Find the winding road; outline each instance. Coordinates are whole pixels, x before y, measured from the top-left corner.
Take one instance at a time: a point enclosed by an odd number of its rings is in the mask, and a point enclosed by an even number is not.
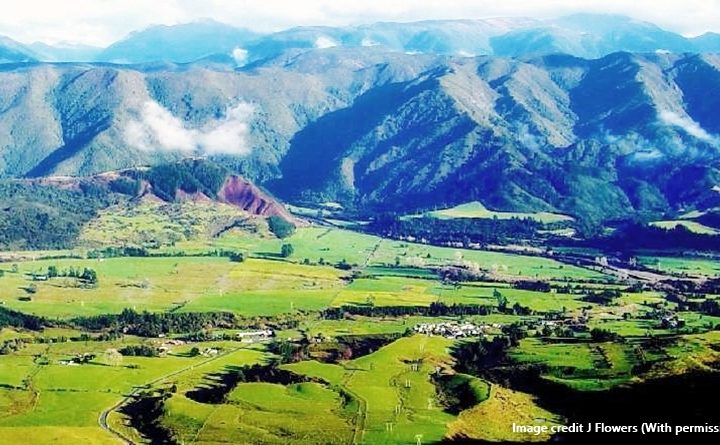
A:
[[[128,402],[142,390],[183,373],[232,354],[240,350],[247,348],[247,346],[241,346],[202,361],[188,366],[159,377],[134,389],[121,400],[112,406],[101,412],[98,418],[98,425],[104,430],[126,445],[136,445],[136,443],[121,432],[114,429],[108,422],[108,418],[110,414]]]

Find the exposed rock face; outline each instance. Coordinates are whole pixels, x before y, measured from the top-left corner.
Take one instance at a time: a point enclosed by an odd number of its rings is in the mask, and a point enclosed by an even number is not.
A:
[[[278,202],[249,181],[236,175],[231,175],[226,181],[218,193],[218,200],[238,207],[252,214],[265,217],[274,216],[278,216],[290,221],[294,219],[286,209]]]

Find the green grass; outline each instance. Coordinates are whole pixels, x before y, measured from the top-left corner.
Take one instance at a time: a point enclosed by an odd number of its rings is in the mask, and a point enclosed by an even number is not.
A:
[[[102,210],[97,217],[84,227],[80,236],[80,244],[89,248],[111,245],[158,246],[171,246],[178,242],[208,240],[218,231],[236,221],[245,221],[248,228],[254,227],[246,212],[228,204],[199,202],[167,203],[148,200],[135,205],[122,204]]]
[[[181,305],[188,311],[232,311],[245,315],[271,314],[302,309],[316,310],[328,306],[338,290],[344,283],[340,278],[344,273],[330,267],[311,267],[276,261],[250,260],[243,263],[232,263],[225,258],[209,257],[173,257],[167,258],[116,258],[104,260],[47,260],[19,263],[19,273],[7,273],[0,280],[0,294],[7,295],[4,306],[25,312],[52,317],[67,317],[121,312],[125,308],[153,311],[165,311]],[[76,287],[72,278],[53,278],[48,281],[32,282],[27,273],[46,271],[49,265],[55,265],[60,269],[89,267],[97,271],[99,284],[96,288],[84,289]],[[23,289],[31,284],[37,285],[37,292],[31,295],[33,301],[22,301],[17,298],[28,294]]]
[[[343,388],[359,401],[363,443],[414,443],[416,434],[422,434],[423,443],[441,440],[446,435],[448,426],[456,417],[445,412],[439,404],[435,387],[429,377],[436,367],[449,364],[451,360],[448,350],[453,341],[437,337],[414,336],[401,338],[369,355],[345,362],[341,365],[331,365],[314,362],[304,362],[283,366],[295,372],[322,379]],[[419,360],[420,365],[415,370],[409,362]]]
[[[187,370],[191,377],[193,372],[210,372],[217,368],[204,363],[204,357],[177,357],[171,356],[159,358],[125,357],[121,362],[110,365],[105,360],[105,351],[123,346],[123,341],[110,342],[82,342],[47,344],[32,344],[15,354],[0,358],[0,386],[16,387],[13,389],[0,389],[0,437],[32,438],[31,444],[46,443],[52,439],[57,444],[94,443],[116,443],[114,438],[100,429],[97,423],[100,412],[116,403],[135,387],[179,371]],[[217,359],[217,366],[244,359],[255,361],[264,356],[259,351],[241,350]],[[78,366],[62,365],[59,361],[68,359],[79,353],[93,352],[98,357],[90,364]],[[42,357],[48,364],[41,365],[35,357]]]
[[[542,223],[552,223],[573,221],[572,217],[562,214],[547,212],[538,212],[528,213],[495,211],[489,210],[481,203],[477,201],[473,201],[447,209],[430,212],[427,214],[433,217],[445,219],[462,218],[474,218],[483,219],[498,218],[496,219],[527,218],[532,219]]]
[[[550,412],[539,407],[531,395],[493,385],[488,400],[460,413],[457,419],[449,425],[448,436],[459,436],[491,442],[513,443],[544,442],[550,439],[550,434],[546,433],[538,435],[523,433],[513,433],[512,424],[531,425],[537,424],[549,426],[562,423],[562,420]]]
[[[412,442],[417,434],[423,434],[423,441],[429,442],[440,440],[446,433],[448,424],[455,417],[444,412],[437,404],[434,385],[430,382],[428,376],[438,364],[449,362],[448,348],[452,342],[441,338],[433,337],[414,336],[400,339],[370,355],[348,362],[345,367],[351,371],[346,381],[346,387],[366,402],[367,410],[364,439],[368,443],[405,443]],[[417,371],[413,371],[406,361],[422,359],[422,365]],[[392,423],[393,431],[386,431],[386,423]]]
[[[702,234],[715,235],[720,234],[720,231],[716,229],[702,224],[695,221],[680,219],[682,220],[674,220],[656,221],[651,223],[651,225],[661,228],[666,229],[674,229],[677,225],[683,226],[690,231],[695,233]]]
[[[242,443],[271,443],[284,444],[289,442],[306,444],[335,443],[349,443],[353,430],[347,418],[342,416],[342,401],[339,394],[316,383],[305,383],[287,386],[265,383],[245,383],[237,386],[228,397],[228,403],[218,406],[210,415],[198,435],[195,443],[215,443],[219,442]]]
[[[641,263],[649,267],[654,268],[667,273],[682,274],[702,276],[708,276],[712,277],[720,275],[720,261],[714,259],[674,257],[654,257],[644,256],[639,258]]]
[[[321,260],[333,264],[344,260],[351,264],[362,266],[370,266],[369,273],[376,273],[379,267],[387,270],[386,266],[395,264],[398,259],[401,267],[397,272],[420,274],[416,269],[453,264],[465,261],[472,262],[500,277],[516,277],[520,276],[532,278],[581,280],[600,280],[608,278],[599,273],[586,269],[560,263],[554,260],[540,257],[485,251],[432,246],[384,239],[370,235],[346,230],[313,227],[299,228],[289,239],[283,240],[265,238],[239,231],[233,231],[207,245],[220,248],[244,250],[253,255],[277,255],[283,243],[291,243],[296,250],[291,259],[300,262],[307,259],[315,264]]]
[[[118,313],[127,308],[152,311],[165,311],[180,307],[182,311],[231,311],[244,316],[271,315],[301,310],[319,310],[325,307],[347,304],[366,304],[369,298],[377,305],[428,305],[435,301],[471,304],[493,304],[492,289],[472,284],[455,289],[440,286],[430,270],[398,268],[399,276],[387,273],[391,268],[374,267],[369,270],[371,277],[355,279],[349,286],[345,279],[348,273],[329,266],[303,265],[285,261],[250,259],[242,263],[233,263],[223,257],[167,257],[94,259],[57,259],[18,262],[18,272],[13,274],[8,266],[4,277],[0,278],[0,292],[6,307],[43,316],[65,318],[74,316]],[[461,262],[475,263],[499,277],[505,276],[556,279],[603,279],[602,275],[589,270],[561,264],[549,259],[491,252],[450,249],[389,241],[350,232],[310,228],[297,231],[298,239],[331,239],[332,251],[338,261],[345,259],[378,265],[392,262],[391,258],[429,257],[427,267],[434,267]],[[91,268],[97,271],[100,284],[90,289],[78,287],[75,279],[59,277],[44,281],[31,281],[31,273],[44,274],[51,264],[61,270]],[[508,290],[508,299],[541,310],[557,305],[575,308],[580,303],[566,296],[544,295]],[[355,240],[356,245],[339,242],[349,232]],[[298,243],[297,251],[311,248],[312,241]],[[279,242],[254,237],[256,243]],[[31,295],[24,289],[36,285],[37,291]],[[363,253],[360,257],[351,257],[351,251]],[[406,270],[414,272],[415,278],[406,276]],[[325,255],[330,252],[318,247],[320,254]],[[21,297],[31,297],[31,301],[23,301]]]
[[[521,345],[511,351],[510,357],[518,363],[533,363],[542,364],[550,368],[545,377],[579,390],[591,390],[606,389],[619,384],[626,383],[632,378],[631,373],[632,369],[637,363],[635,354],[632,346],[618,343],[546,343],[539,339],[533,338],[528,338],[521,341]]]

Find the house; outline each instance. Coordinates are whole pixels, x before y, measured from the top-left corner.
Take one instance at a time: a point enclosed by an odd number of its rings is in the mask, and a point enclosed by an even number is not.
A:
[[[274,330],[269,329],[254,331],[244,332],[240,332],[236,334],[236,339],[242,342],[251,343],[256,341],[260,341],[269,339],[275,336]]]
[[[414,331],[418,333],[434,336],[440,336],[453,339],[460,338],[479,336],[483,334],[490,329],[490,325],[482,325],[480,326],[470,323],[441,322],[443,323],[422,323],[415,326]]]

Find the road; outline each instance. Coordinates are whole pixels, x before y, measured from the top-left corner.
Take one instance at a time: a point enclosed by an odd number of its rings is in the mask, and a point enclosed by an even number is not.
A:
[[[114,405],[101,412],[98,418],[98,423],[100,427],[126,445],[137,445],[134,441],[118,431],[112,428],[108,423],[108,418],[111,413],[127,403],[142,390],[146,388],[178,375],[216,360],[246,348],[247,346],[237,347],[203,361],[188,366],[159,377],[145,384],[141,387],[136,387],[127,395],[121,400]]]

